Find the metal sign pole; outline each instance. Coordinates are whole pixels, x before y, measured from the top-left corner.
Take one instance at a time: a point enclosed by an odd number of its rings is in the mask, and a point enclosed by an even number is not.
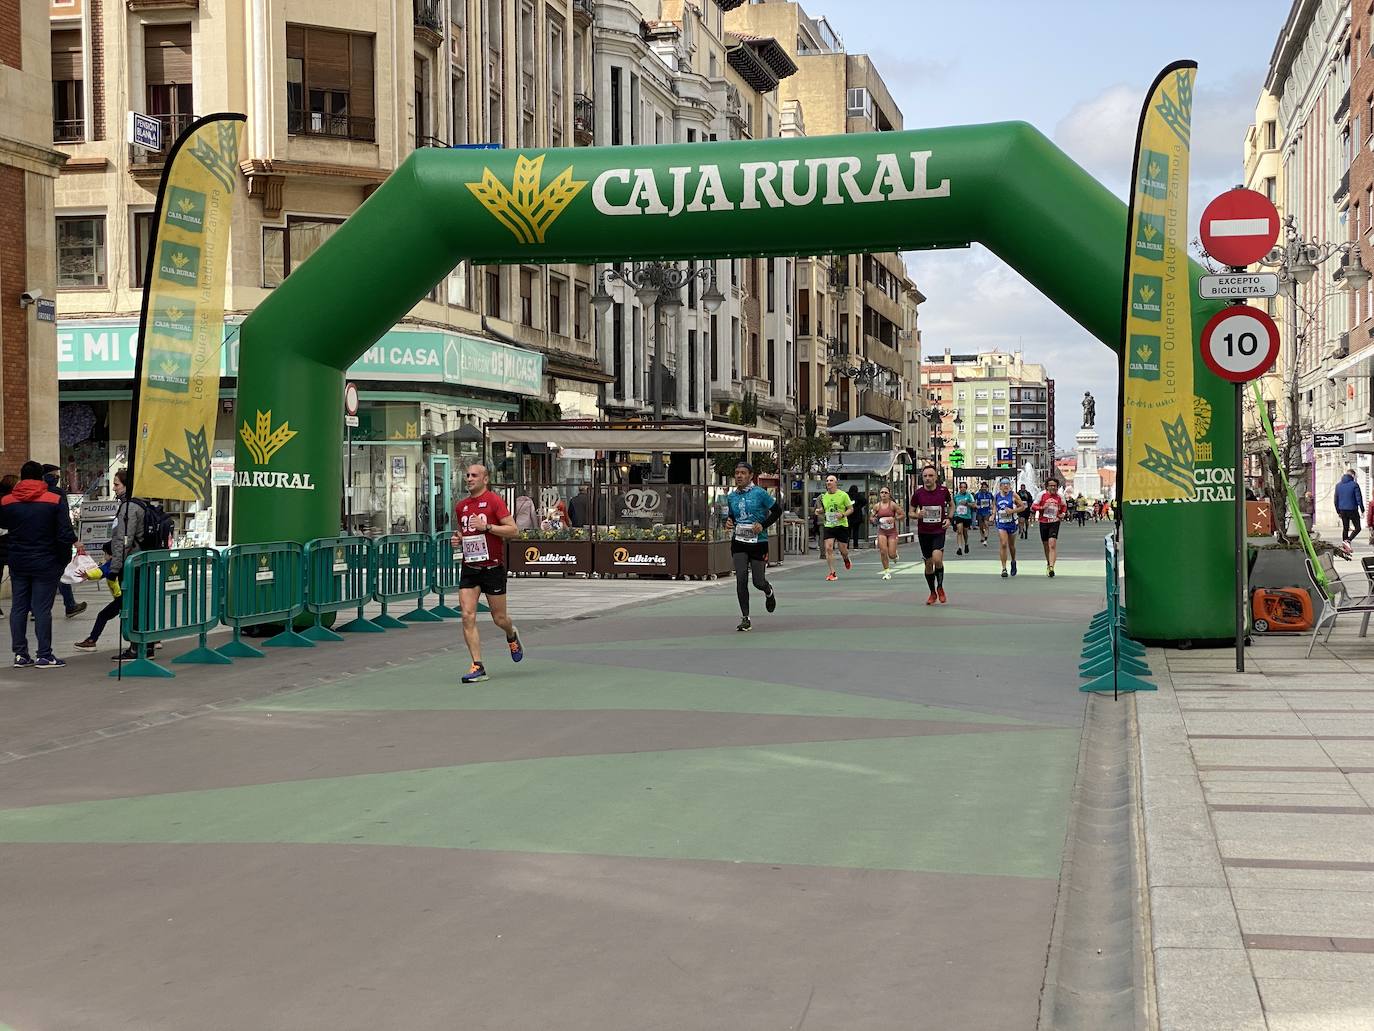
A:
[[[1235,389],[1235,529],[1236,571],[1236,672],[1245,672],[1245,658],[1244,653],[1247,568],[1246,500],[1244,488],[1243,419],[1243,400],[1244,384],[1236,383]]]

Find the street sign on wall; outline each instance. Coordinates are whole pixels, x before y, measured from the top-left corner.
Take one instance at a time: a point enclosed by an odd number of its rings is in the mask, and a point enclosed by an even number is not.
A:
[[[1274,364],[1279,350],[1279,333],[1273,321],[1264,310],[1247,306],[1233,306],[1224,309],[1212,317],[1204,327],[1200,339],[1202,359],[1215,374],[1232,382],[1243,383],[1260,376]]]
[[[1245,189],[1233,189],[1215,198],[1204,209],[1200,222],[1201,242],[1206,253],[1226,266],[1243,267],[1259,261],[1273,248],[1279,233],[1279,215],[1273,203],[1260,193]]]
[[[1319,449],[1342,448],[1345,444],[1345,432],[1315,432],[1313,438],[1313,447]]]
[[[131,111],[129,115],[128,128],[128,143],[153,151],[158,151],[162,149],[162,123],[157,118]]]

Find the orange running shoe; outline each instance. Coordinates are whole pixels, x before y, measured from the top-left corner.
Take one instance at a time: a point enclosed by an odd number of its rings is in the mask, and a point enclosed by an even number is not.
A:
[[[938,599],[941,604],[947,603],[947,598],[945,590],[941,587],[937,589]]]
[[[932,605],[936,604],[937,600],[937,594],[932,592],[929,596],[926,602],[927,605]]]
[[[842,556],[845,569],[848,570],[852,569],[852,562],[848,556]]]
[[[836,573],[832,572],[827,574],[826,579],[828,581],[836,581],[837,577]]]

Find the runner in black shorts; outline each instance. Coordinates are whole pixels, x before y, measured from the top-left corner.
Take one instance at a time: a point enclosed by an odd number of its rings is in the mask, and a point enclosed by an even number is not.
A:
[[[1047,576],[1051,578],[1055,577],[1055,567],[1057,556],[1057,540],[1061,523],[1065,509],[1065,499],[1059,495],[1059,484],[1056,478],[1051,477],[1046,480],[1046,490],[1032,507],[1039,515],[1039,528],[1047,564]]]
[[[917,536],[925,563],[925,576],[930,592],[926,604],[947,603],[947,598],[943,587],[944,573],[943,553],[953,505],[951,492],[946,488],[938,485],[938,472],[932,464],[922,469],[922,484],[913,494],[909,511],[918,516],[918,529]]]
[[[519,663],[523,657],[523,646],[507,611],[506,598],[507,567],[505,563],[504,540],[516,537],[519,531],[503,499],[488,488],[488,470],[483,464],[472,464],[465,473],[469,496],[455,505],[455,531],[452,541],[454,549],[461,548],[463,558],[459,589],[460,605],[463,618],[463,635],[472,660],[471,669],[461,678],[464,685],[487,680],[488,676],[481,658],[480,639],[477,624],[477,605],[479,594],[487,597],[493,622],[504,631],[512,660]]]

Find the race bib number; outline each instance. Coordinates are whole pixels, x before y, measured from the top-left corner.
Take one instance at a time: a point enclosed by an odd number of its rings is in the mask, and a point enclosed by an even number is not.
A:
[[[943,507],[936,505],[927,505],[921,507],[921,514],[920,521],[928,524],[939,523],[943,522]]]
[[[828,526],[839,526],[841,515],[839,511],[831,510],[827,510],[825,514],[825,524]]]
[[[878,523],[880,530],[890,530],[895,528],[895,517],[879,517]]]
[[[1059,517],[1059,507],[1057,503],[1051,502],[1047,502],[1043,507],[1043,512],[1047,521],[1056,521]]]
[[[754,530],[753,524],[736,524],[734,531],[734,539],[742,543],[753,544],[758,542],[758,532]]]
[[[969,506],[966,504],[959,504],[956,509],[956,514],[961,517],[967,517],[969,514]]]
[[[462,543],[463,561],[469,563],[484,563],[490,561],[490,557],[487,538],[484,534],[473,536],[463,536]]]

